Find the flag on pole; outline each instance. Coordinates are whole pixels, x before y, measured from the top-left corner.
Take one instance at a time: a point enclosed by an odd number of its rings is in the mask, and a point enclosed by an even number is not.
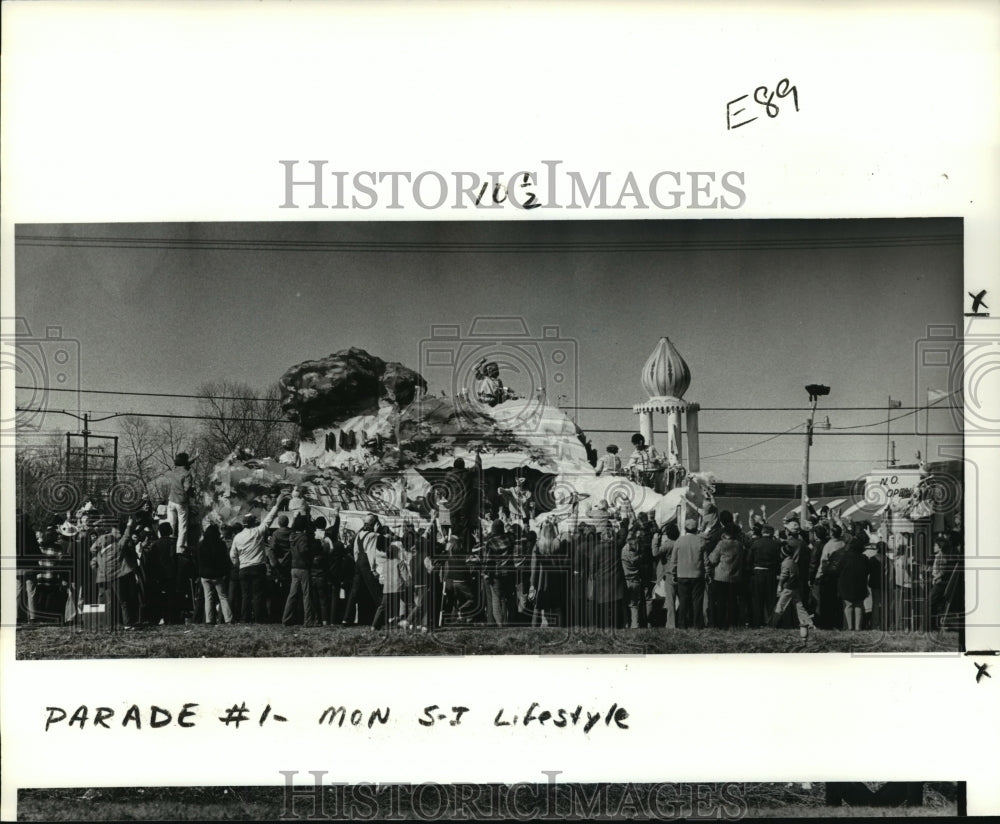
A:
[[[927,388],[928,404],[934,404],[946,399],[950,396],[951,393],[941,390]]]
[[[890,398],[888,405],[890,409],[896,409],[901,408],[902,404],[902,400],[894,400]]]

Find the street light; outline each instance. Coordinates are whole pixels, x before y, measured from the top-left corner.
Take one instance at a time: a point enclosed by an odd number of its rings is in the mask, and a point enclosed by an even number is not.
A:
[[[800,520],[804,521],[807,516],[808,510],[809,459],[814,426],[814,419],[819,397],[830,395],[830,387],[819,384],[805,385],[811,404],[810,416],[806,423],[806,435],[805,452],[801,498]]]

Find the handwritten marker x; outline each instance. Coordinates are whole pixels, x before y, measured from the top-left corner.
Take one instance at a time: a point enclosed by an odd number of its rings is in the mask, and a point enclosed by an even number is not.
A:
[[[990,678],[992,677],[987,670],[988,666],[988,662],[981,665],[977,663],[975,665],[977,668],[976,682],[978,683],[982,680],[983,676]]]

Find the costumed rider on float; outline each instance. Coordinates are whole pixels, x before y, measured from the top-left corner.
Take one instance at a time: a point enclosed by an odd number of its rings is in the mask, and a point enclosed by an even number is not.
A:
[[[640,433],[636,433],[631,437],[631,442],[635,448],[629,460],[626,470],[629,477],[633,482],[645,487],[656,489],[662,488],[662,482],[663,470],[667,463],[662,453],[653,446],[647,445],[644,436]]]
[[[499,376],[499,365],[494,361],[489,361],[484,356],[475,367],[475,387],[476,397],[479,402],[492,407],[516,397],[512,390],[504,386]]]

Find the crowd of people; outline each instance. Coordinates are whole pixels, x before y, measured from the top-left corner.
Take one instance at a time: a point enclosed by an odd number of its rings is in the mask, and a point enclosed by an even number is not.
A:
[[[336,627],[350,625],[420,631],[463,625],[686,629],[752,627],[798,628],[804,638],[811,629],[935,630],[947,615],[961,615],[962,521],[934,537],[930,554],[900,536],[890,545],[867,523],[853,522],[826,508],[787,518],[779,530],[752,511],[742,523],[738,514],[718,509],[710,499],[698,510],[689,505],[663,525],[624,502],[615,508],[602,501],[584,511],[575,500],[563,524],[550,517],[532,520],[532,496],[521,479],[485,504],[474,495],[442,500],[422,526],[395,518],[393,528],[372,512],[356,532],[314,510],[302,486],[268,500],[269,510],[247,514],[232,526],[189,518],[193,485],[188,455],[180,453],[171,476],[168,499],[157,507],[150,501],[121,521],[106,517],[94,503],[57,518],[36,534],[21,515],[18,526],[18,600],[20,621],[81,623],[91,605],[102,604],[105,626],[126,629],[188,622],[255,623]],[[470,490],[480,469],[455,459],[450,487]]]

